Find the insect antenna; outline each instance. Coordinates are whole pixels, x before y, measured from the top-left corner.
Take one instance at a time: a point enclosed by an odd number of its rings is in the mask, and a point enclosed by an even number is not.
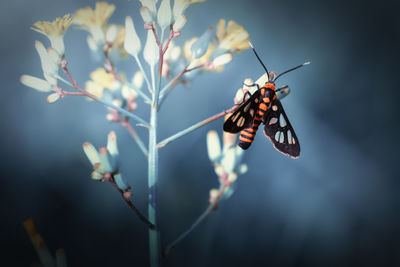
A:
[[[249,42],[249,44],[251,47],[254,53],[261,64],[265,70],[268,76],[269,76],[269,73],[266,67],[258,55],[256,51],[251,42]]]
[[[300,65],[290,69],[278,75],[274,80],[275,81],[281,76],[287,73],[297,69],[306,65],[310,64],[309,60],[308,62],[306,62]]]

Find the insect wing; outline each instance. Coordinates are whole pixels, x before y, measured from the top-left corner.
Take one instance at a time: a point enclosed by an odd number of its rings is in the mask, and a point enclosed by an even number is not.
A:
[[[258,105],[260,94],[260,90],[258,90],[229,117],[225,122],[223,126],[223,130],[227,132],[233,133],[237,133],[246,128],[251,127],[254,119],[254,115],[255,115],[258,109]]]
[[[293,158],[299,157],[300,153],[300,147],[299,142],[295,133],[286,115],[282,105],[280,101],[277,99],[272,102],[270,107],[265,115],[263,119],[264,125],[264,133],[268,139],[270,139],[276,149],[282,153],[287,155]]]

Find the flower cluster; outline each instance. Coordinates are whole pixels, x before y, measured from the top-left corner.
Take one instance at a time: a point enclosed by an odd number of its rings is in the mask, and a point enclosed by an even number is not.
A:
[[[119,154],[117,144],[117,140],[115,132],[111,131],[108,135],[107,147],[101,147],[98,152],[95,147],[90,143],[86,141],[83,145],[83,149],[92,166],[94,170],[91,175],[92,179],[96,180],[105,181],[109,181],[116,184],[124,193],[124,198],[130,198],[131,193],[129,192],[130,188],[125,181],[122,176],[119,170],[118,159],[119,161]]]
[[[229,197],[233,192],[233,186],[238,176],[244,174],[247,170],[247,165],[240,162],[242,161],[243,151],[239,146],[235,146],[236,138],[236,134],[233,134],[225,132],[223,134],[223,146],[221,147],[220,141],[217,132],[212,130],[207,133],[207,144],[208,156],[214,167],[215,171],[218,176],[220,185],[219,189],[211,189],[209,201],[212,204],[216,205],[221,198],[222,197]]]

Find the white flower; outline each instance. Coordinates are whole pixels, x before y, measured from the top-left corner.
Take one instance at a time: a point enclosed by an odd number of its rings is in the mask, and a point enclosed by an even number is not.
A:
[[[31,29],[36,31],[45,35],[50,39],[51,45],[60,55],[64,55],[64,44],[63,37],[66,31],[70,26],[72,22],[72,17],[71,19],[70,14],[66,14],[63,18],[57,18],[53,22],[45,21],[39,21],[33,24]]]

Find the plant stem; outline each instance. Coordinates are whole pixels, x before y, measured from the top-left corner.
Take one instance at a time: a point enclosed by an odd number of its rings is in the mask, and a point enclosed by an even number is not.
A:
[[[224,116],[228,113],[234,112],[238,106],[234,106],[232,107],[226,111],[217,114],[208,118],[189,127],[165,139],[158,143],[158,148],[162,148],[163,147],[169,143],[193,131],[207,124],[220,118]]]
[[[134,140],[137,144],[145,156],[148,157],[148,153],[147,149],[144,144],[140,137],[137,135],[132,126],[129,122],[123,121],[121,121],[120,124],[126,128],[129,132]]]
[[[205,219],[214,208],[215,206],[214,204],[210,204],[204,212],[198,217],[194,223],[175,240],[167,246],[167,247],[163,252],[163,256],[164,256],[168,255],[173,248],[179,243],[191,232]]]
[[[155,225],[150,222],[145,216],[140,213],[140,212],[133,203],[130,199],[124,196],[124,191],[120,188],[118,186],[115,182],[113,177],[109,179],[107,179],[113,186],[115,188],[118,190],[124,200],[128,205],[137,215],[141,221],[145,223],[148,227],[150,229],[154,229],[155,227]]]
[[[159,266],[160,260],[160,245],[159,238],[160,240],[158,225],[158,215],[157,194],[158,172],[158,152],[156,134],[157,136],[157,110],[154,104],[155,100],[155,93],[153,93],[153,104],[151,107],[150,121],[149,134],[149,145],[148,168],[148,180],[149,194],[148,213],[148,217],[151,222],[155,225],[155,229],[149,229],[150,262],[150,267],[155,267]]]
[[[219,188],[217,196],[212,200],[210,200],[210,203],[206,210],[201,214],[189,228],[180,235],[173,242],[169,244],[165,250],[163,251],[163,255],[165,256],[169,254],[172,249],[179,243],[190,233],[209,215],[212,211],[216,209],[219,202],[226,189],[230,187],[232,184],[231,182],[227,181],[228,175],[227,173],[223,173],[220,177],[220,181],[222,181],[222,183]]]
[[[151,88],[152,88],[146,73],[145,72],[142,65],[140,60],[139,59],[137,55],[133,57],[135,58],[135,60],[137,63],[139,68],[142,73],[147,85],[148,90],[151,94],[152,93]]]

